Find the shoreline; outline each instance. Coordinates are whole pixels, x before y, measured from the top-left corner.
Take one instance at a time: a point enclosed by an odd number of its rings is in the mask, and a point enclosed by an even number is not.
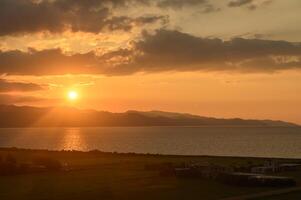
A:
[[[95,150],[84,151],[74,150],[59,150],[39,149],[21,148],[17,147],[0,147],[0,151],[4,151],[29,152],[37,152],[58,153],[70,153],[91,154],[107,155],[132,156],[137,156],[156,157],[160,157],[165,158],[163,157],[172,158],[217,158],[238,159],[269,159],[286,160],[290,160],[301,161],[301,158],[294,158],[274,157],[266,157],[246,156],[237,156],[217,155],[186,155],[166,154],[159,154],[145,153],[125,152],[108,152],[95,149]]]

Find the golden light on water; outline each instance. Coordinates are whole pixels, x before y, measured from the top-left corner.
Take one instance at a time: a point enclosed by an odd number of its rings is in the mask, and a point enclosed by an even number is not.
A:
[[[63,139],[61,145],[61,149],[68,150],[77,150],[82,151],[86,150],[86,143],[84,139],[82,133],[81,135],[80,129],[76,128],[69,128],[65,130],[63,134]]]

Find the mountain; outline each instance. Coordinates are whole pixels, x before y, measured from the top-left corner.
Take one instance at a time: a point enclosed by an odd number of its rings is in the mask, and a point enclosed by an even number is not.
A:
[[[298,126],[291,123],[281,121],[263,120],[246,120],[237,118],[233,119],[219,119],[188,114],[174,113],[158,111],[143,112],[135,111],[130,111],[123,113],[114,113],[102,111],[88,110],[80,110],[75,108],[65,107],[53,107],[41,108],[25,106],[20,107],[12,105],[0,105],[0,127],[85,127],[90,126],[94,127],[113,126],[242,126],[265,127],[287,127]]]

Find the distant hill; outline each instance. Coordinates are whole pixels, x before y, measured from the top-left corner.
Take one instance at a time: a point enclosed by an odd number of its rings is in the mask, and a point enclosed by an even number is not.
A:
[[[219,119],[188,114],[174,113],[158,111],[143,112],[135,111],[130,111],[123,113],[114,113],[102,111],[88,110],[80,110],[75,108],[63,107],[55,107],[41,108],[24,106],[20,107],[12,105],[0,105],[0,127],[83,127],[92,126],[96,127],[113,126],[242,126],[265,127],[287,127],[298,126],[291,123],[281,121],[263,120],[246,120],[237,118],[233,119]]]

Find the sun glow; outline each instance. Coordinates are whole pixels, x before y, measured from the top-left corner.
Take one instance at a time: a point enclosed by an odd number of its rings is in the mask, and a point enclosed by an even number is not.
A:
[[[72,101],[76,100],[77,98],[78,100],[78,93],[75,91],[69,91],[68,94],[68,99]]]

